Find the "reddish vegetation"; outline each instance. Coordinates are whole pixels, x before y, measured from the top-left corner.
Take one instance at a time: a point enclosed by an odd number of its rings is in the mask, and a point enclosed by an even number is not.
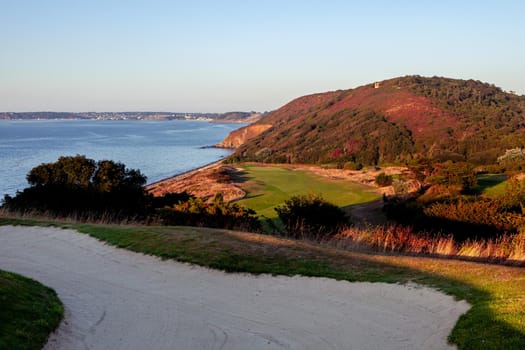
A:
[[[471,162],[477,164],[493,164],[501,154],[517,145],[525,146],[522,140],[525,129],[525,97],[507,93],[492,85],[476,81],[412,76],[393,79],[348,90],[341,90],[304,96],[294,100],[250,126],[235,132],[225,141],[226,147],[237,147],[238,151],[232,158],[237,160],[276,163],[305,163],[312,164],[335,163],[342,165],[346,163],[371,165],[396,163],[400,165],[415,158],[427,158],[439,161],[450,160]]]
[[[275,125],[285,121],[289,123],[299,123],[310,116],[311,112],[318,111],[318,118],[329,117],[343,110],[353,110],[372,111],[384,115],[389,122],[403,124],[411,131],[415,139],[437,138],[436,139],[451,137],[446,131],[450,129],[458,129],[459,121],[451,114],[434,105],[431,99],[413,94],[407,89],[399,88],[389,81],[385,81],[379,88],[374,88],[373,84],[360,87],[350,90],[330,92],[305,96],[292,101],[263,119],[260,123],[271,123]],[[340,100],[329,106],[335,100]]]

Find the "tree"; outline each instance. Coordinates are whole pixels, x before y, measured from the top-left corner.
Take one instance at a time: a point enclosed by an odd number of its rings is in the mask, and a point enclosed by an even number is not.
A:
[[[27,178],[29,184],[34,186],[57,185],[88,187],[92,176],[96,168],[95,161],[82,155],[61,157],[54,163],[48,163],[42,164],[34,168],[28,173]]]
[[[146,183],[146,177],[138,170],[130,169],[126,169],[124,164],[108,160],[102,160],[97,163],[97,167],[94,173],[92,182],[95,189],[101,192],[111,192],[119,189],[126,188],[130,189],[135,188],[135,189],[140,188]]]
[[[473,189],[477,184],[477,177],[472,164],[461,162],[444,162],[446,163],[435,164],[433,172],[431,176],[426,179],[432,184],[438,184],[448,186],[459,186],[462,192],[467,192]]]
[[[27,178],[30,187],[19,193],[14,197],[6,196],[4,200],[4,208],[18,212],[36,211],[57,216],[74,216],[78,218],[95,218],[103,216],[107,218],[117,220],[131,217],[135,219],[146,215],[151,202],[143,187],[146,182],[146,178],[139,170],[127,169],[124,164],[108,160],[96,162],[81,155],[61,157],[54,163],[45,163],[37,166],[28,173]]]

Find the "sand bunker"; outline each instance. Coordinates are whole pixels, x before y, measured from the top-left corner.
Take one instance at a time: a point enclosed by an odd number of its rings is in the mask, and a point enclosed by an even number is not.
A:
[[[74,231],[49,228],[0,226],[0,268],[29,276],[55,289],[65,305],[65,318],[56,332],[51,336],[45,349],[322,349],[449,349],[446,339],[458,317],[468,309],[468,304],[428,288],[377,283],[351,283],[321,278],[254,276],[246,274],[229,274],[147,256],[108,246],[86,235]]]

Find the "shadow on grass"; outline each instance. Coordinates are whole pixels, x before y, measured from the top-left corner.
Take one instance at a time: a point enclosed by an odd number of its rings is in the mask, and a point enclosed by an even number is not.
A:
[[[253,177],[248,175],[250,174],[247,171],[243,170],[228,170],[228,174],[230,178],[230,179],[236,183],[244,183],[248,181],[253,179]]]
[[[503,174],[482,174],[477,176],[478,184],[473,190],[474,194],[481,195],[487,190],[500,184],[504,182],[508,179],[507,175]]]

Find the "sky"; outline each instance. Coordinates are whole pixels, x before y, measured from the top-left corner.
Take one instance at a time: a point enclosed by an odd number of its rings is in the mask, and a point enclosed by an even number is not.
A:
[[[0,112],[38,111],[67,111],[71,112],[104,111],[161,111],[186,112],[271,111],[298,97],[308,94],[350,88],[399,76],[418,75],[480,80],[525,95],[525,1],[415,0],[380,1],[296,0],[191,1],[131,0],[0,0]]]

